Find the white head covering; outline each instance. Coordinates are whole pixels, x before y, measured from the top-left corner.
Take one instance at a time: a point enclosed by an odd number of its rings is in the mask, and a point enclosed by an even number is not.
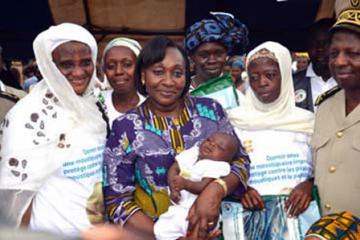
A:
[[[142,48],[140,44],[135,40],[129,38],[121,37],[119,38],[115,38],[110,41],[106,46],[103,52],[102,57],[102,62],[101,60],[102,67],[104,67],[105,61],[105,57],[108,51],[114,47],[126,47],[130,49],[135,55],[137,58]],[[111,87],[107,78],[106,74],[104,74],[104,81],[103,85],[107,87],[104,88],[111,88]]]
[[[94,98],[92,94],[96,80],[96,72],[94,71],[89,84],[85,92],[81,97],[77,95],[68,81],[56,66],[52,59],[52,53],[55,48],[64,43],[71,41],[76,41],[84,43],[91,49],[93,63],[96,68],[97,44],[93,36],[85,29],[79,25],[68,23],[64,23],[59,25],[50,27],[49,29],[39,34],[35,39],[33,45],[37,64],[49,90],[57,97],[62,106],[74,115],[74,119],[78,121],[83,121],[95,123],[101,123],[101,121],[87,121],[90,119],[99,120],[99,112],[95,104],[96,98]],[[102,128],[99,126],[95,126],[94,130]]]
[[[241,129],[274,129],[309,133],[313,133],[314,117],[312,113],[295,106],[295,97],[292,77],[291,64],[291,57],[287,48],[276,42],[265,42],[257,47],[249,53],[247,62],[251,57],[262,49],[266,49],[275,55],[276,58],[279,65],[281,76],[281,89],[279,97],[274,102],[266,104],[260,101],[256,96],[252,88],[249,89],[246,95],[246,104],[231,110],[229,114],[229,118],[233,125]],[[246,65],[248,67],[249,63],[248,61]]]
[[[88,31],[79,25],[67,23],[51,27],[38,35],[34,41],[33,45],[37,63],[43,78],[26,97],[22,99],[9,111],[1,125],[0,135],[1,139],[0,184],[0,208],[8,210],[8,218],[13,220],[17,223],[34,195],[48,177],[56,171],[70,157],[74,150],[70,145],[75,145],[70,138],[66,140],[69,147],[60,146],[64,138],[75,129],[80,127],[90,134],[92,139],[97,139],[101,142],[105,142],[106,125],[96,104],[96,98],[92,95],[94,84],[96,80],[95,67],[97,48],[96,41]],[[94,72],[85,93],[81,96],[77,95],[68,81],[56,66],[52,59],[52,51],[61,44],[71,41],[77,41],[85,44],[90,47],[94,66]]]
[[[129,48],[135,55],[137,58],[141,50],[142,49],[140,44],[135,40],[129,38],[121,37],[120,38],[116,38],[111,40],[106,46],[103,52],[102,59],[102,64],[104,64],[104,59],[106,54],[111,48],[115,47],[119,47],[121,46]]]

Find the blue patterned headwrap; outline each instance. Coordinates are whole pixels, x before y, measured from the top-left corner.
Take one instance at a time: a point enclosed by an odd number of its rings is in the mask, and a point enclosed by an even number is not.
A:
[[[224,45],[228,52],[231,52],[236,45],[240,50],[245,51],[245,49],[248,44],[248,30],[246,26],[238,20],[234,18],[231,14],[227,13],[217,12],[209,12],[215,19],[204,19],[195,23],[187,29],[185,39],[185,46],[187,51],[191,52],[203,43],[208,42],[220,42]]]

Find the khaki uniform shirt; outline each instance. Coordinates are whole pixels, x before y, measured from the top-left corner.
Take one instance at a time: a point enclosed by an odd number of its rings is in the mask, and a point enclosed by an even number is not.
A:
[[[5,85],[1,80],[0,78],[0,91],[3,92],[10,93],[10,94],[15,96],[19,99],[23,98],[27,93],[25,91],[21,90]]]
[[[4,92],[0,91],[0,121],[1,123],[4,117],[5,117],[7,113],[18,100],[19,99],[15,96],[11,94]]]
[[[323,215],[344,210],[349,211],[357,216],[360,216],[360,105],[355,108],[349,115],[345,116],[345,91],[341,90],[321,104],[316,115],[315,130],[312,141],[313,154],[313,158],[315,162],[315,182],[318,187]]]

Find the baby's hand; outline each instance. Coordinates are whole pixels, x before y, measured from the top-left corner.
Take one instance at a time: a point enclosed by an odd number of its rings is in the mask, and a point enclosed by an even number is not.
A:
[[[175,175],[171,181],[172,188],[177,191],[180,191],[186,188],[186,179],[185,179],[182,177],[178,175],[176,175],[176,177]]]
[[[171,190],[170,197],[173,202],[178,203],[180,200],[181,196],[180,191],[174,190],[175,189]]]

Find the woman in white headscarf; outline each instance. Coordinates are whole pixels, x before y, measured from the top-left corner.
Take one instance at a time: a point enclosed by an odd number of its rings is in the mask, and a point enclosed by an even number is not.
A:
[[[139,55],[141,48],[140,44],[135,40],[127,38],[115,38],[108,43],[103,52],[102,65],[103,71],[105,75],[105,81],[108,81],[113,90],[103,91],[100,98],[105,107],[106,112],[109,119],[109,125],[112,126],[112,122],[129,110],[141,104],[145,99],[142,95],[137,92],[135,85],[134,76],[137,57]]]
[[[261,231],[257,225],[254,232],[247,232],[249,239],[277,239],[290,229],[281,228],[284,232],[280,230],[275,231],[272,227],[277,227],[287,221],[286,214],[290,217],[299,215],[307,209],[311,201],[311,192],[313,185],[313,166],[310,147],[310,138],[313,132],[314,118],[312,113],[296,107],[291,68],[291,57],[289,51],[283,46],[274,42],[264,42],[249,53],[246,66],[249,77],[250,87],[246,96],[246,104],[231,111],[229,117],[251,159],[251,166],[248,190],[240,200],[245,209],[255,210],[246,218],[251,220],[258,212],[260,216],[264,211],[254,211],[264,209],[268,210],[269,206],[266,202],[268,196],[274,196],[290,195],[282,200],[286,213],[282,216],[271,216],[278,220],[271,219],[276,226],[261,221]],[[277,211],[277,215],[282,214]]]
[[[1,125],[2,139],[1,143],[0,178],[0,208],[6,211],[6,217],[18,226],[26,210],[31,210],[30,221],[30,229],[49,231],[72,236],[77,235],[82,230],[90,227],[92,223],[102,222],[103,214],[101,185],[102,177],[102,153],[105,141],[106,131],[106,125],[93,94],[93,89],[96,79],[94,68],[96,59],[97,47],[96,41],[88,31],[79,25],[64,23],[50,28],[39,34],[34,41],[33,45],[36,59],[41,73],[44,78],[39,84],[8,113]]]

